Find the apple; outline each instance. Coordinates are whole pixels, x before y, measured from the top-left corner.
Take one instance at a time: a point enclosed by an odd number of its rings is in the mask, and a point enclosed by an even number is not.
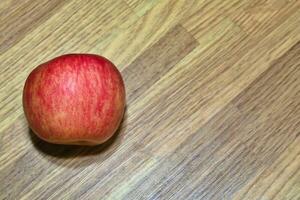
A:
[[[109,139],[118,128],[123,117],[125,105],[125,92],[124,83],[121,74],[111,61],[105,58],[97,55],[89,54],[69,54],[58,57],[38,66],[31,72],[26,80],[23,92],[23,107],[29,126],[38,137],[48,142],[58,144],[83,145],[97,145],[103,143]]]

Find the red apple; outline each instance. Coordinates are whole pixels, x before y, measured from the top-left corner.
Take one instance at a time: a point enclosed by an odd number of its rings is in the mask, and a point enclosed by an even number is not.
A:
[[[119,126],[123,116],[125,105],[125,90],[123,81],[120,73],[113,63],[101,56],[89,54],[70,54],[55,58],[37,67],[31,72],[26,81],[23,92],[23,103],[24,111],[30,127],[37,136],[42,139],[51,143],[61,144],[88,145],[95,145],[100,144],[108,140],[112,136]]]

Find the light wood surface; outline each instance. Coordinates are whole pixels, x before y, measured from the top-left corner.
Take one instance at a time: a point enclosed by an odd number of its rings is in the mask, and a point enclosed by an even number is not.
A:
[[[300,1],[296,0],[127,0],[103,1],[49,0],[0,0],[0,182],[0,199],[192,199],[231,199],[300,200]],[[30,71],[39,64],[59,55],[72,52],[93,53],[105,56],[117,65],[125,80],[127,93],[127,107],[124,120],[117,134],[106,144],[91,148],[48,144],[36,138],[29,129],[23,113],[21,99],[24,82]]]

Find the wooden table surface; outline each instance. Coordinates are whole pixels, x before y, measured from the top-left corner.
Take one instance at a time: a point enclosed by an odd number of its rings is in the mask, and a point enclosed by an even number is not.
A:
[[[0,199],[83,199],[231,199],[296,200],[300,198],[300,1],[296,0],[104,0],[79,1],[74,0],[0,0],[0,182]],[[83,52],[101,54],[114,62],[124,77],[127,93],[127,109],[123,123],[115,137],[107,143],[93,148],[55,145],[45,143],[36,138],[29,129],[23,113],[21,99],[24,82],[30,71],[39,64],[59,55],[74,52]]]

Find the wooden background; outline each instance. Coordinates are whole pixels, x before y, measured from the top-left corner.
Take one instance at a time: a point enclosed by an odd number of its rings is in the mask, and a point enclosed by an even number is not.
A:
[[[202,199],[263,199],[300,200],[300,4],[297,0],[98,0],[23,0],[0,0],[0,199]],[[22,87],[27,76],[34,67],[58,55],[74,52],[84,52],[100,54],[112,60],[123,74],[127,91],[127,108],[125,118],[120,129],[113,139],[107,143],[94,148],[53,145],[38,140],[30,131],[25,120],[21,103]]]

